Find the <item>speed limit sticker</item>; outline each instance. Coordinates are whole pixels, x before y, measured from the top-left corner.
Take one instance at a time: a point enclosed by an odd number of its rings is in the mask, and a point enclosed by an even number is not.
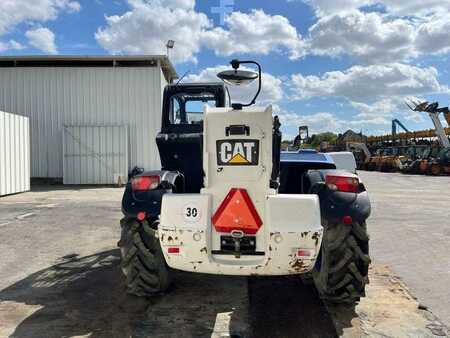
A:
[[[199,207],[195,204],[188,204],[184,206],[183,212],[183,216],[185,220],[185,221],[194,223],[199,221],[201,217],[201,211]]]

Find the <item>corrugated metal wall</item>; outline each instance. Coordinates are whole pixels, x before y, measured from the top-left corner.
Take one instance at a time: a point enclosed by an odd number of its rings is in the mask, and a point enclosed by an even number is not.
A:
[[[30,190],[30,155],[29,118],[0,111],[0,196],[26,191]]]
[[[162,98],[162,88],[166,83],[159,67],[89,68],[31,67],[29,68],[0,68],[0,110],[16,112],[30,117],[31,131],[31,153],[32,157],[31,176],[59,178],[63,177],[63,156],[62,141],[63,125],[127,125],[129,134],[129,169],[136,165],[149,169],[160,169],[160,161],[155,142],[156,133],[160,127]]]
[[[63,133],[63,184],[124,184],[128,179],[128,135],[126,126],[64,126]]]

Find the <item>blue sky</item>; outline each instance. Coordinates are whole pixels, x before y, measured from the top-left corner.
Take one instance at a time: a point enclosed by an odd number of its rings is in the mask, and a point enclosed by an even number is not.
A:
[[[232,0],[197,1],[193,0],[2,0],[0,4],[0,53],[4,55],[47,54],[165,54],[165,41],[172,39],[177,42],[171,56],[179,75],[189,72],[186,81],[209,81],[215,79],[215,73],[225,67],[232,58],[256,59],[263,65],[263,91],[259,104],[272,104],[276,113],[280,115],[286,137],[294,135],[298,125],[307,124],[315,132],[329,131],[342,132],[350,128],[370,134],[380,134],[389,132],[392,118],[398,118],[411,130],[432,128],[431,120],[423,114],[409,112],[403,102],[406,97],[440,101],[441,105],[449,105],[450,0],[339,0],[280,0],[276,1]],[[237,100],[252,96],[253,87],[231,92]]]

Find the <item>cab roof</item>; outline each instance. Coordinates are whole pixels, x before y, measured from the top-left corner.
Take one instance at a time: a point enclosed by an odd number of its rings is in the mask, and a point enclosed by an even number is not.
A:
[[[182,87],[224,87],[224,83],[220,82],[180,82],[178,85],[175,81],[175,83],[170,84],[167,86],[171,88]]]
[[[335,164],[333,158],[329,155],[325,153],[320,153],[315,150],[309,149],[302,149],[298,151],[291,151],[281,152],[280,161],[286,163],[290,162],[301,163],[314,163],[331,164]]]
[[[183,92],[187,92],[199,94],[203,92],[219,93],[224,96],[226,91],[224,84],[220,82],[204,83],[190,83],[170,84],[165,87],[165,92],[171,95],[177,93]]]

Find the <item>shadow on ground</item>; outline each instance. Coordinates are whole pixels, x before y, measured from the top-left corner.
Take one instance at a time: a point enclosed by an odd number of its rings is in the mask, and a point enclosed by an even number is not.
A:
[[[33,274],[0,292],[0,318],[7,318],[6,327],[15,327],[10,336],[16,338],[50,338],[80,336],[99,337],[210,337],[215,328],[217,316],[229,313],[230,317],[225,329],[236,332],[236,337],[247,336],[246,322],[247,292],[245,278],[231,278],[220,276],[205,276],[179,272],[175,273],[176,287],[164,296],[156,296],[149,299],[135,297],[126,294],[120,270],[119,250],[112,250],[81,258],[74,254],[61,258],[61,263]],[[26,308],[31,306],[38,309],[28,315]],[[221,327],[216,330],[220,337]]]
[[[212,337],[284,337],[337,337],[332,319],[318,298],[314,287],[301,284],[298,278],[254,278],[215,276],[175,272],[175,286],[168,294],[147,299],[126,295],[119,265],[119,250],[112,250],[81,258],[76,255],[64,256],[60,263],[31,275],[0,292],[0,318],[7,318],[6,326],[13,328],[12,337],[16,338],[41,337],[50,338],[80,336],[99,337]],[[20,309],[28,306],[36,309],[28,313]]]
[[[31,275],[27,278],[7,288],[0,292],[0,302],[7,301],[29,305],[40,305],[39,309],[19,323],[12,334],[13,338],[36,337],[45,337],[49,338],[79,336],[89,334],[93,337],[125,337],[130,335],[136,322],[145,315],[147,300],[132,297],[124,294],[118,266],[119,260],[119,250],[112,250],[81,258],[74,255],[63,257],[61,263]]]
[[[299,338],[320,338],[337,337],[333,322],[324,305],[320,299],[314,286],[303,284],[297,276],[279,277],[251,278],[249,282],[250,308],[250,313],[252,332],[252,336],[260,338],[268,337]]]

